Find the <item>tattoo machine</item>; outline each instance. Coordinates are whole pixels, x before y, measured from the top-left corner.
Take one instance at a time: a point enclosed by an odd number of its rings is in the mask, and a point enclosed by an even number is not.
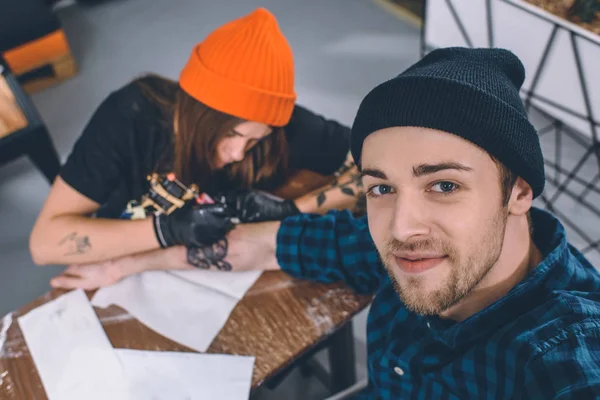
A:
[[[193,184],[188,187],[178,180],[173,173],[162,175],[154,173],[147,177],[150,186],[148,194],[142,197],[141,204],[134,200],[128,203],[127,208],[122,217],[129,219],[141,219],[145,218],[152,213],[165,214],[169,215],[175,210],[184,206],[186,202],[195,199],[197,204],[214,204],[215,202],[207,193],[200,193],[197,185]],[[238,218],[232,218],[232,222],[236,224],[240,222]]]

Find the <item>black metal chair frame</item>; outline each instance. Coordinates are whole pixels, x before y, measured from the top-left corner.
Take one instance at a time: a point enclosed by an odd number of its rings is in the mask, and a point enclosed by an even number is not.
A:
[[[29,97],[22,89],[8,67],[5,61],[0,57],[0,63],[1,75],[6,81],[15,98],[18,105],[27,119],[27,126],[15,131],[0,139],[0,165],[10,162],[22,156],[27,156],[43,174],[51,185],[59,172],[61,165],[59,158],[51,137],[45,125]]]

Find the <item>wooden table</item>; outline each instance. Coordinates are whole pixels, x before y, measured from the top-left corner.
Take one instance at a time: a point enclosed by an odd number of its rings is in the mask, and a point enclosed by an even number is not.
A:
[[[354,363],[350,319],[369,304],[371,297],[358,295],[340,284],[326,285],[295,279],[280,271],[273,271],[264,273],[236,306],[225,325],[208,349],[208,353],[219,353],[256,356],[252,382],[253,389],[277,377],[301,358],[329,340],[332,345],[330,353],[334,352],[333,374],[344,374],[344,369],[354,371]],[[0,323],[0,400],[47,399],[17,322],[17,318],[32,309],[57,297],[66,292],[54,290],[15,312],[8,314]],[[146,327],[118,307],[95,310],[113,346],[117,348],[164,351],[193,351],[158,334]],[[302,179],[291,180],[284,192],[294,198],[294,192],[304,192],[312,186],[321,184],[324,179],[305,174]]]
[[[368,305],[371,298],[357,295],[339,284],[325,285],[294,279],[280,271],[264,273],[234,309],[228,321],[208,349],[209,353],[252,355],[256,357],[251,388],[256,388],[288,367],[305,354],[333,335],[357,313]],[[0,400],[46,399],[40,379],[30,355],[17,322],[17,318],[36,307],[61,295],[65,291],[52,291],[17,311],[6,315],[0,323]],[[113,306],[107,309],[95,309],[107,335],[115,348],[163,351],[193,351],[154,332],[117,307]]]

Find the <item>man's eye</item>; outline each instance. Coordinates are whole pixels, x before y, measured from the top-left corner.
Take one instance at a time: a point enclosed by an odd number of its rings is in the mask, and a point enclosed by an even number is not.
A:
[[[433,185],[432,188],[433,191],[439,193],[448,194],[453,192],[458,189],[458,185],[452,182],[446,181],[441,181],[443,182],[438,182]]]
[[[372,196],[379,196],[391,193],[392,192],[392,188],[390,186],[386,185],[375,185],[369,189],[368,194]]]

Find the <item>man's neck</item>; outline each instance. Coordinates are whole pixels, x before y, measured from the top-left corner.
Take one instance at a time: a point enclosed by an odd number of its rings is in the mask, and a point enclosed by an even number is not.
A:
[[[504,296],[515,286],[525,278],[531,270],[540,263],[543,257],[540,251],[533,242],[530,235],[526,218],[515,218],[509,217],[506,228],[503,247],[499,259],[485,277],[469,294],[458,303],[442,313],[439,317],[461,321],[489,306]]]

